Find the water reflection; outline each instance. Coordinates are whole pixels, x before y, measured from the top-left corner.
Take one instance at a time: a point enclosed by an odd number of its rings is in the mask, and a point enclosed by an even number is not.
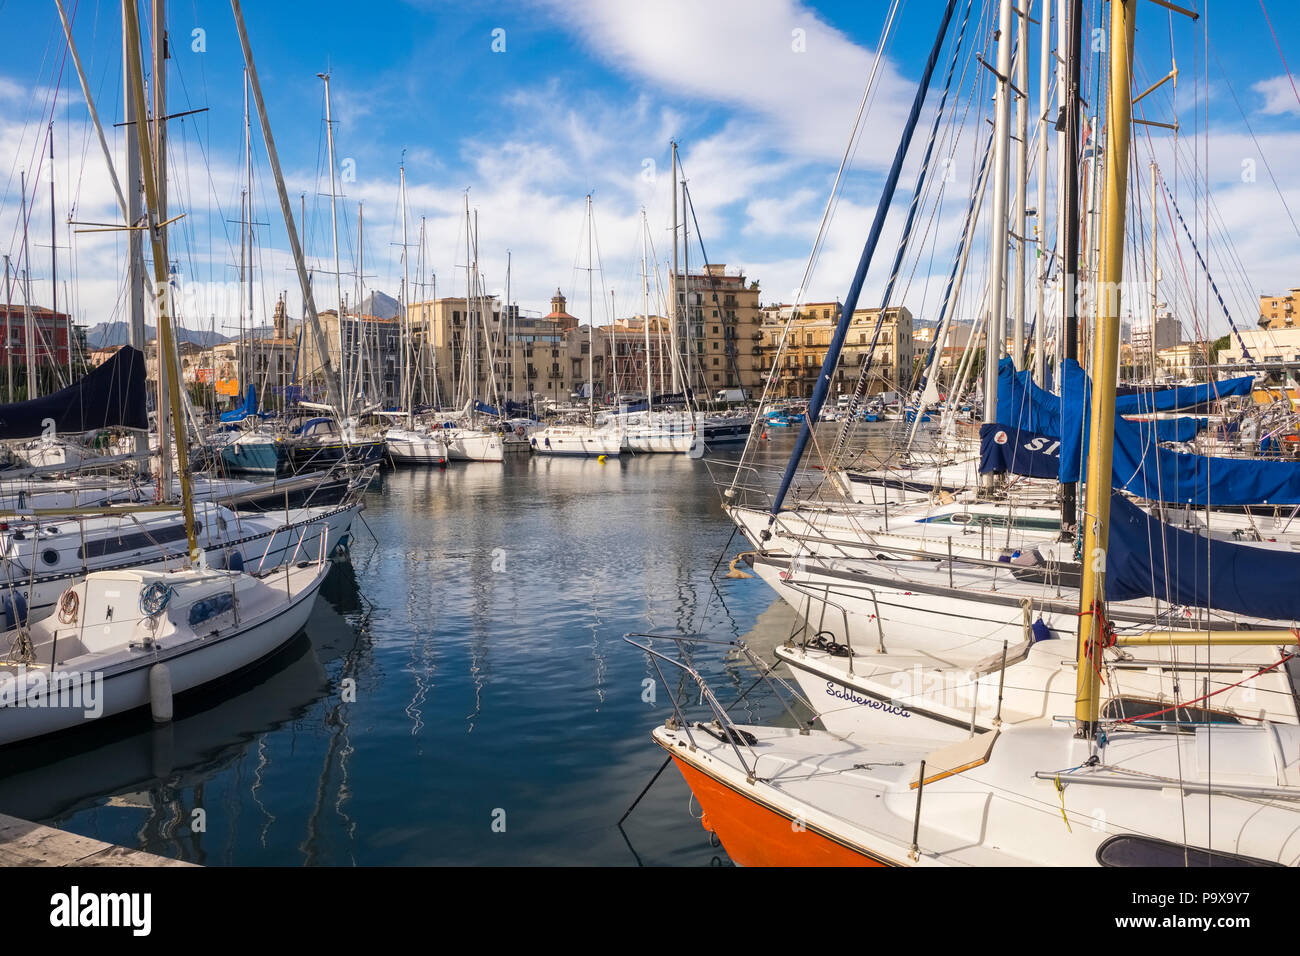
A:
[[[212,860],[213,849],[205,839],[207,816],[217,813],[231,821],[228,837],[237,831],[244,790],[262,815],[258,841],[265,845],[266,828],[276,819],[274,809],[263,802],[262,783],[272,759],[267,740],[272,733],[305,718],[318,703],[331,696],[339,680],[356,672],[365,654],[364,632],[340,612],[361,607],[355,574],[348,563],[338,563],[331,569],[306,628],[275,655],[240,674],[177,699],[173,722],[155,726],[147,714],[134,714],[89,724],[83,731],[4,750],[0,786],[0,810],[25,819],[45,821],[57,826],[87,808],[126,809],[135,820],[131,839],[118,841],[156,853],[202,863],[228,861],[234,856],[229,845]],[[329,750],[318,772],[318,788],[328,790],[337,773],[346,781],[346,750]],[[234,787],[219,796],[206,789],[209,778],[233,773]],[[336,704],[332,723],[338,736],[346,742],[347,714]]]

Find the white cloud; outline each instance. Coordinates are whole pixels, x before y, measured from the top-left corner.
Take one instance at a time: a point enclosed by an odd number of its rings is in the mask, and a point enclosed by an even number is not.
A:
[[[1267,115],[1300,114],[1300,100],[1288,76],[1279,76],[1260,81],[1252,85],[1252,89],[1263,98],[1264,103],[1259,111]]]

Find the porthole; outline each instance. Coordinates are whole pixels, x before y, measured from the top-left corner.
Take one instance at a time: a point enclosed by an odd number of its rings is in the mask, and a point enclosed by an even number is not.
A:
[[[59,554],[58,550],[51,548],[43,550],[41,557],[44,563],[48,565],[53,565],[58,563],[59,559]]]

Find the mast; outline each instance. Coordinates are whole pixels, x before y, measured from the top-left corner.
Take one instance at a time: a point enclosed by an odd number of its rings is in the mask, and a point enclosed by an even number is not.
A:
[[[1064,127],[1061,148],[1061,167],[1064,174],[1062,187],[1064,195],[1060,232],[1064,235],[1061,249],[1062,265],[1060,334],[1063,340],[1063,361],[1078,361],[1078,310],[1079,216],[1079,109],[1082,18],[1082,0],[1064,0],[1068,5],[1065,24],[1066,69],[1065,94],[1062,104]],[[1073,536],[1077,527],[1077,483],[1064,483],[1061,489],[1061,528],[1063,536]],[[1063,371],[1058,368],[1058,378],[1063,380]]]
[[[321,328],[302,248],[302,239],[295,224],[257,74],[239,0],[230,0],[254,100],[258,110],[261,129],[272,171],[303,297],[304,318],[311,329],[320,360],[328,398],[336,409],[341,407],[342,398],[339,381],[331,359],[327,341]]]
[[[327,133],[327,147],[330,170],[330,206],[333,247],[334,269],[336,280],[336,302],[339,334],[340,366],[344,382],[348,383],[348,393],[344,398],[344,407],[339,410],[339,414],[345,416],[350,415],[353,390],[349,382],[348,371],[348,357],[344,345],[344,317],[338,232],[335,172],[335,157],[330,90],[330,74],[326,72],[316,74],[325,84],[325,102]]]
[[[151,30],[152,52],[152,160],[150,165],[155,179],[155,214],[159,223],[166,222],[168,215],[166,113],[166,63],[165,0],[153,0]],[[174,408],[170,401],[172,369],[179,364],[175,347],[175,338],[171,335],[168,348],[172,349],[165,361],[160,357],[157,401],[160,457],[160,487],[162,500],[170,500],[172,493],[171,437],[172,417],[178,413],[179,404]],[[160,301],[164,295],[171,297],[170,260],[166,229],[161,227],[157,238],[155,256],[162,254],[161,280],[156,280],[154,288],[155,298]],[[141,120],[148,114],[140,108],[136,117]],[[164,344],[159,330],[158,346],[161,351]],[[183,419],[178,433],[184,436]],[[177,444],[187,443],[182,436]],[[175,304],[169,298],[168,309]],[[160,271],[155,263],[155,276]]]
[[[643,304],[642,312],[644,332],[645,352],[645,369],[647,404],[647,422],[652,409],[652,399],[653,389],[648,308],[647,264],[646,253],[646,238],[648,227],[644,206],[642,212],[642,246],[641,269]]]
[[[683,297],[685,313],[683,333],[684,354],[685,404],[688,411],[693,411],[695,405],[691,400],[693,396],[692,349],[693,342],[691,330],[692,313],[690,297],[689,266],[689,218],[684,214],[688,211],[685,179],[680,182],[683,212],[682,223],[682,262],[683,272],[682,281],[684,293]],[[704,371],[700,368],[701,385]]]
[[[1012,33],[1013,21],[1012,0],[1000,0],[997,82],[995,116],[993,185],[994,191],[991,215],[989,307],[990,315],[986,330],[984,381],[984,422],[997,422],[997,408],[998,362],[1005,348],[1006,296],[1005,286],[1008,219],[1010,91],[1013,46]],[[994,477],[990,475],[985,478],[986,487],[990,487]]]
[[[167,255],[164,240],[158,184],[150,136],[140,137],[140,152],[148,229],[152,250],[160,352],[160,380],[163,366],[172,365],[166,380],[180,474],[181,494],[190,565],[197,565],[200,561],[195,525],[192,490],[189,478],[188,451],[171,321]],[[137,117],[146,115],[136,0],[123,0],[127,15],[128,59],[126,70],[130,76]],[[155,56],[163,41],[155,18]],[[160,14],[159,7],[155,5],[155,15]]]
[[[36,373],[35,332],[30,300],[30,259],[28,241],[28,222],[24,173],[20,173],[21,213],[23,224],[23,243],[22,254],[24,270],[24,304],[26,380],[26,396],[28,400],[39,396],[40,391]]]
[[[1029,0],[1024,0],[1023,5],[1017,1],[1016,14],[1018,36],[1016,61],[1016,86],[1020,92],[1016,99],[1016,181],[1014,207],[1015,211],[1014,229],[1016,244],[1015,249],[1013,303],[1013,364],[1018,371],[1024,366],[1025,327],[1025,293],[1028,175],[1027,143],[1028,139],[1028,23],[1030,9]]]
[[[1077,737],[1094,737],[1099,707],[1099,672],[1101,649],[1107,637],[1102,628],[1105,599],[1105,565],[1111,497],[1115,403],[1120,317],[1119,289],[1122,282],[1131,119],[1131,68],[1136,0],[1110,0],[1110,49],[1107,103],[1106,170],[1104,220],[1105,224],[1093,350],[1090,441],[1087,460],[1085,521],[1079,620],[1076,704]]]
[[[592,239],[593,225],[592,199],[589,193],[586,198],[588,230],[588,256],[589,300],[588,370],[589,410],[590,424],[594,427],[595,422],[594,407],[595,384],[594,375],[594,324],[595,320],[594,305]]]
[[[1158,234],[1158,219],[1156,202],[1158,169],[1157,164],[1153,161],[1149,165],[1151,184],[1151,280],[1149,346],[1153,357],[1157,351],[1156,333],[1157,329],[1158,295],[1157,285],[1159,279],[1157,238]]]
[[[52,364],[57,365],[57,332],[53,325],[57,322],[57,304],[58,292],[57,269],[57,243],[55,201],[55,184],[54,180],[55,168],[53,122],[48,125],[50,172],[50,210],[51,264],[52,273],[51,282],[51,315],[52,323],[51,332],[54,338],[51,360]],[[69,311],[66,327],[68,356],[69,382],[72,377],[72,338],[71,315]]]
[[[6,254],[4,258],[6,304],[5,325],[5,343],[8,401],[11,405],[15,400],[13,381],[12,340],[11,327],[12,301],[12,291],[10,281],[10,257]]]
[[[1037,182],[1036,225],[1038,244],[1034,339],[1033,381],[1042,388],[1046,384],[1045,343],[1046,339],[1045,292],[1051,258],[1048,252],[1046,227],[1048,151],[1048,113],[1050,105],[1050,72],[1052,21],[1052,0],[1043,0],[1040,15],[1041,20],[1039,93],[1038,98],[1040,113],[1038,125],[1039,141]]]
[[[515,393],[514,385],[516,380],[515,345],[515,313],[511,305],[511,285],[512,257],[509,248],[507,254],[507,261],[505,295],[506,316],[505,321],[506,331],[504,349],[508,373],[508,381],[505,402],[511,401]],[[501,409],[504,417],[505,408]]]
[[[672,237],[673,246],[672,255],[672,274],[670,284],[671,297],[670,302],[669,328],[673,392],[682,393],[682,383],[679,369],[680,359],[678,349],[679,299],[678,284],[679,280],[678,243],[677,168],[677,145],[674,140],[671,144],[672,160],[672,173],[670,187],[673,220]]]
[[[244,72],[244,111],[245,157],[246,228],[244,239],[246,243],[247,276],[246,281],[241,267],[241,281],[245,281],[248,347],[247,351],[251,352],[255,347],[256,338],[254,334],[252,267],[253,253],[252,186],[251,131],[249,112],[248,82],[247,68]],[[242,385],[241,393],[246,392],[246,385]],[[252,361],[252,367],[256,368],[255,357]]]
[[[403,272],[401,302],[401,321],[399,325],[399,334],[402,343],[401,360],[401,381],[399,389],[399,400],[407,410],[408,425],[411,420],[409,387],[410,343],[409,318],[409,268],[407,251],[408,247],[407,198],[403,163],[399,168],[401,199],[402,241],[402,260]]]

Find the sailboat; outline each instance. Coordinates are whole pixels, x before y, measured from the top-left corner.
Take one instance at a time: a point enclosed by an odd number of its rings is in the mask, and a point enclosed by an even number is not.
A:
[[[1170,577],[1187,576],[1188,568],[1168,554],[1169,530],[1111,491],[1120,318],[1118,296],[1099,296],[1093,365],[1082,554],[1103,556],[1081,563],[1072,687],[1022,680],[1032,666],[1064,673],[1040,656],[1012,666],[1004,643],[1000,662],[981,673],[997,687],[997,706],[984,710],[968,701],[966,728],[944,715],[841,693],[840,706],[891,710],[892,728],[878,721],[826,731],[798,722],[794,729],[732,723],[694,670],[649,648],[650,653],[687,671],[714,712],[712,723],[689,723],[680,711],[653,736],[675,760],[705,812],[706,826],[717,834],[733,859],[745,864],[1223,866],[1298,864],[1291,838],[1300,820],[1300,732],[1288,680],[1269,676],[1293,657],[1300,634],[1290,625],[1217,630],[1198,618],[1190,623],[1149,617],[1143,626],[1120,627],[1112,610],[1127,586],[1124,555],[1152,549],[1152,562]],[[1105,235],[1099,280],[1110,289],[1123,277],[1135,0],[1117,0],[1110,5],[1107,163]],[[1142,700],[1143,677],[1130,673],[1102,692],[1114,650],[1147,656],[1147,666],[1184,670],[1184,684],[1197,688],[1190,699],[1174,685],[1170,699]],[[1241,599],[1286,608],[1286,596],[1246,587],[1253,575],[1232,576],[1222,548],[1239,549],[1227,559],[1251,563],[1250,549],[1223,541],[1209,562]],[[1081,4],[1074,3],[1068,29],[1077,58]],[[1011,0],[1002,0],[1001,35],[1011,35]],[[1262,703],[1240,688],[1257,684],[1268,691]],[[1209,587],[1193,574],[1177,587]],[[1068,724],[1055,716],[1060,705],[1074,711]],[[1005,685],[1015,703],[1003,710]],[[1224,589],[1205,598],[1212,609]]]
[[[173,695],[201,686],[258,661],[286,643],[305,623],[327,571],[328,561],[289,563],[281,570],[262,575],[206,567],[198,544],[194,504],[189,478],[188,450],[168,298],[157,299],[159,344],[173,422],[188,559],[186,568],[165,572],[123,570],[94,572],[62,593],[55,616],[32,625],[20,624],[0,637],[9,647],[0,676],[0,744],[88,725],[89,721],[149,706],[156,720],[170,720]],[[165,168],[161,155],[156,166],[149,137],[141,137],[140,157],[156,288],[167,285],[164,225],[156,171]],[[123,0],[126,61],[136,115],[146,115],[138,13],[135,0]],[[239,4],[234,0],[233,9],[283,204],[287,205]],[[163,41],[155,28],[155,44]]]
[[[586,202],[589,302],[587,357],[587,382],[584,387],[588,401],[588,412],[585,422],[562,422],[548,425],[534,432],[530,441],[533,451],[538,454],[604,458],[621,454],[624,443],[622,429],[617,415],[607,415],[598,419],[595,408],[596,382],[594,367],[595,337],[594,276],[594,220],[591,195],[587,195]]]

